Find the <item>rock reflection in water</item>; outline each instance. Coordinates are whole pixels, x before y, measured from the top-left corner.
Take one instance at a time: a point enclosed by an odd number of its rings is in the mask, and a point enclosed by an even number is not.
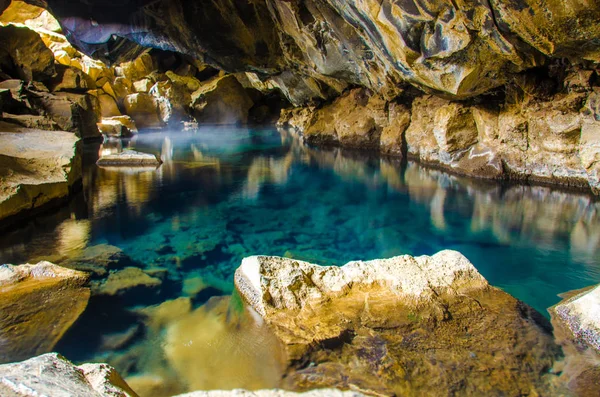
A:
[[[285,256],[322,264],[341,265],[351,260],[382,258],[401,254],[422,255],[449,248],[463,252],[492,285],[499,286],[542,312],[560,299],[555,294],[600,282],[600,204],[591,195],[563,191],[543,186],[505,185],[459,177],[415,164],[339,150],[318,150],[305,145],[295,136],[270,130],[256,130],[215,128],[189,132],[163,132],[139,135],[126,145],[136,150],[160,155],[164,163],[157,169],[134,172],[95,167],[98,151],[111,149],[107,146],[86,148],[83,195],[71,207],[38,219],[6,235],[0,243],[0,262],[19,263],[48,259],[67,266],[99,269],[94,276],[97,282],[128,267],[139,267],[141,276],[160,279],[160,285],[116,292],[114,296],[92,295],[89,308],[59,346],[61,353],[76,361],[108,361],[149,396],[171,395],[191,387],[229,387],[217,382],[218,378],[231,379],[231,386],[272,387],[279,371],[275,359],[264,373],[254,362],[274,359],[272,341],[248,323],[231,322],[224,300],[207,302],[212,296],[232,294],[232,275],[243,257],[258,254]],[[100,266],[89,266],[89,252],[120,253]],[[173,316],[148,315],[158,303],[175,301],[178,309],[164,303]],[[243,375],[242,367],[254,371]]]

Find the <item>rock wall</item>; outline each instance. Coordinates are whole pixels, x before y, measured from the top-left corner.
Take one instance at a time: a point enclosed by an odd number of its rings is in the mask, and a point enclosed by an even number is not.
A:
[[[282,112],[278,125],[299,132],[308,143],[321,145],[326,144],[352,148],[371,149],[386,154],[417,159],[424,163],[439,166],[453,172],[483,178],[549,182],[569,186],[589,188],[596,194],[600,193],[600,124],[596,107],[599,88],[591,85],[592,70],[572,70],[566,77],[561,88],[550,95],[541,95],[525,91],[535,83],[520,89],[516,98],[506,96],[500,100],[492,98],[464,101],[454,101],[431,95],[387,101],[381,96],[364,88],[350,90],[328,105],[296,108]]]

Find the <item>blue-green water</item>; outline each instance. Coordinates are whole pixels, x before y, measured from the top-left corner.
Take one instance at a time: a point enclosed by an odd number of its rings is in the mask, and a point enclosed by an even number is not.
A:
[[[161,285],[136,290],[135,294],[93,297],[88,310],[58,348],[70,358],[83,361],[100,357],[122,366],[122,362],[98,345],[104,334],[127,331],[138,320],[133,309],[189,295],[195,307],[201,306],[210,296],[231,294],[233,273],[243,257],[256,254],[287,256],[320,264],[341,265],[351,260],[382,258],[401,254],[422,255],[449,248],[461,251],[493,285],[498,286],[542,312],[559,300],[557,294],[600,282],[600,203],[585,193],[571,193],[540,186],[505,186],[451,175],[410,163],[403,165],[396,160],[334,150],[321,150],[304,146],[296,137],[271,129],[206,128],[195,132],[166,132],[142,134],[129,144],[133,149],[160,154],[165,162],[158,170],[124,170],[100,169],[94,165],[99,147],[88,145],[83,194],[68,207],[7,234],[0,245],[0,263],[21,263],[47,259],[64,264],[90,246],[108,244],[118,247],[129,257],[127,264],[137,266],[163,281]],[[120,370],[135,373],[139,367]],[[144,331],[136,331],[137,338],[143,338]]]

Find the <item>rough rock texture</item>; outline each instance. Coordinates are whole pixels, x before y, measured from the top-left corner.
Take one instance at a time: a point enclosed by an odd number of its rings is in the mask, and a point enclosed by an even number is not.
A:
[[[70,2],[49,0],[48,4],[74,42],[91,53],[105,51],[108,43],[130,40],[147,46],[189,54],[226,70],[253,72],[279,86],[291,98],[302,100],[327,96],[350,84],[358,84],[381,93],[398,93],[398,82],[407,81],[425,90],[433,90],[457,97],[474,96],[501,85],[521,70],[543,64],[548,57],[598,60],[600,11],[595,3],[570,0],[492,2],[484,1],[416,0],[404,1],[322,0],[241,2],[214,1],[198,3],[190,0],[156,1],[149,8],[137,3],[106,3],[99,0]]]
[[[230,75],[222,77],[218,77],[202,86],[192,94],[192,100],[193,114],[197,121],[201,123],[218,124],[227,124],[246,123],[248,119],[248,112],[253,105],[252,101],[245,91],[243,87],[234,76]]]
[[[58,131],[46,131],[23,128],[8,123],[0,122],[0,219],[21,214],[27,211],[34,210],[48,203],[67,197],[75,184],[81,177],[81,157],[79,143],[79,139],[71,133]]]
[[[42,81],[46,80],[53,76],[55,72],[53,53],[46,46],[38,34],[29,28],[9,25],[7,26],[0,26],[0,69],[13,77],[22,79],[26,81],[31,81],[35,80]]]
[[[90,295],[90,290],[84,286],[88,280],[88,276],[84,273],[60,267],[48,262],[41,262],[34,265],[29,264],[16,266],[8,265],[0,265],[0,362],[16,361],[51,351],[55,345],[85,309]]]
[[[565,88],[550,96],[523,95],[515,100],[507,99],[502,103],[491,101],[452,101],[431,95],[417,96],[410,106],[394,101],[385,101],[378,95],[363,89],[355,89],[347,92],[330,104],[320,107],[311,106],[282,111],[278,126],[295,130],[309,143],[330,144],[353,148],[371,149],[401,157],[405,156],[455,172],[484,178],[538,181],[590,188],[595,193],[600,192],[600,123],[596,118],[597,87],[590,86],[589,76],[575,87],[569,79],[565,79]]]
[[[559,352],[549,332],[549,325],[540,314],[503,292],[490,286],[465,257],[454,251],[443,251],[431,257],[402,256],[389,259],[364,262],[351,262],[342,267],[323,267],[290,259],[271,257],[252,257],[244,259],[235,276],[236,289],[274,330],[286,347],[290,361],[284,381],[285,388],[301,390],[323,387],[350,388],[388,395],[435,395],[450,390],[462,395],[483,395],[493,393],[518,396],[525,390],[531,393],[545,394],[550,392],[544,378]]]
[[[183,394],[174,397],[359,397],[364,396],[362,393],[353,391],[342,391],[335,389],[324,389],[314,390],[303,393],[298,393],[281,390],[264,390],[250,391],[237,389],[235,390],[223,390],[201,391]]]
[[[97,161],[97,164],[101,166],[119,166],[130,167],[141,166],[139,167],[153,166],[158,167],[162,162],[156,155],[138,152],[136,151],[126,149],[122,151],[123,152],[104,155]]]
[[[552,308],[551,312],[556,320],[561,322],[571,331],[573,340],[580,345],[584,346],[588,346],[600,353],[600,285],[599,285],[566,299]]]
[[[565,359],[562,377],[568,382],[568,387],[577,396],[594,396],[600,394],[600,285],[576,291],[564,294],[565,298],[563,301],[549,309],[557,341],[562,347],[565,354]]]
[[[137,395],[125,382],[114,369],[106,364],[85,364],[78,367],[56,353],[50,353],[18,363],[0,365],[0,395],[8,397],[50,396],[55,397],[137,397]]]

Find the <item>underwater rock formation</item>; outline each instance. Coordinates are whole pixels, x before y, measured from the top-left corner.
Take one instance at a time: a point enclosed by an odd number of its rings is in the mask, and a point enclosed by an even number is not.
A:
[[[24,362],[0,365],[0,395],[8,397],[44,396],[61,397],[137,397],[136,393],[128,386],[114,369],[106,364],[85,364],[77,367],[63,357],[55,353],[50,353],[41,356],[35,357]]]
[[[44,131],[37,129],[22,128],[12,124],[0,122],[0,219],[5,219],[9,217],[17,217],[58,201],[67,198],[74,186],[81,178],[81,157],[79,139],[72,133],[61,131]]]
[[[322,387],[353,388],[386,395],[436,394],[436,390],[452,390],[463,395],[480,395],[492,390],[509,395],[520,395],[523,390],[547,393],[551,386],[544,381],[545,376],[559,354],[559,350],[552,340],[548,323],[539,313],[500,290],[490,286],[465,257],[454,251],[442,251],[435,255],[416,257],[404,256],[366,262],[351,262],[341,267],[324,267],[285,258],[259,256],[244,259],[235,276],[236,288],[246,302],[255,309],[283,342],[288,354],[289,364],[284,381],[285,387],[300,391]]]
[[[360,397],[364,396],[362,393],[354,391],[342,391],[335,389],[324,389],[314,390],[303,393],[298,393],[282,390],[262,390],[250,391],[237,389],[235,390],[225,390],[199,391],[180,395],[174,397]]]
[[[60,267],[49,262],[41,262],[34,265],[28,264],[16,266],[8,265],[0,265],[0,363],[26,358],[51,351],[63,335],[79,317],[86,307],[90,296],[90,289],[85,286],[89,277],[84,273]]]

